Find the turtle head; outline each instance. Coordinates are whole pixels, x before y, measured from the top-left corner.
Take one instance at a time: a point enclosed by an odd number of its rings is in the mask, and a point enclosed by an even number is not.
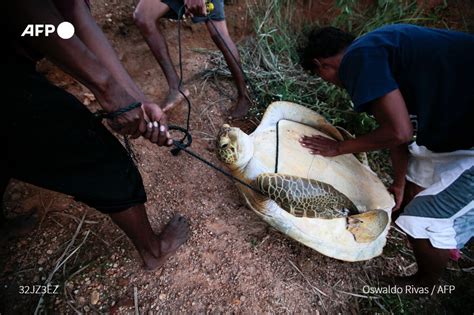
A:
[[[228,124],[224,124],[219,132],[216,143],[216,147],[218,159],[229,166],[232,169],[236,169],[245,167],[253,155],[253,144],[251,138],[241,130],[238,128],[232,127]]]

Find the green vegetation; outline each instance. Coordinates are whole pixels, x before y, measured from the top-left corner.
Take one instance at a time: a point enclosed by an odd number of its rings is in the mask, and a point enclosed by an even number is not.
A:
[[[346,92],[316,76],[305,73],[299,64],[298,49],[306,31],[319,24],[319,21],[305,19],[302,10],[298,11],[294,0],[263,0],[259,1],[248,1],[249,7],[248,13],[254,25],[255,36],[251,36],[239,44],[243,67],[257,105],[251,113],[258,118],[271,102],[282,100],[298,103],[306,106],[325,116],[331,123],[340,126],[357,135],[364,134],[376,128],[376,121],[367,115],[355,113],[352,109],[353,105]],[[376,0],[364,5],[355,0],[336,0],[334,9],[326,14],[334,17],[332,25],[352,32],[357,35],[361,35],[383,25],[394,23],[426,24],[433,25],[439,20],[435,13],[447,6],[444,4],[428,14],[418,7],[416,1],[392,0]],[[387,184],[389,180],[387,175],[388,165],[386,152],[375,152],[368,154],[371,166]],[[221,54],[217,52],[212,54],[213,68],[207,70],[204,76],[209,79],[221,76],[232,77]],[[307,0],[296,2],[303,8],[316,6],[316,1]],[[215,85],[219,87],[219,83],[214,79]],[[219,89],[225,94],[224,89]]]
[[[352,111],[352,104],[346,92],[322,80],[318,77],[306,74],[299,66],[297,48],[301,42],[304,32],[319,23],[302,18],[301,10],[297,11],[294,0],[263,0],[261,1],[249,1],[249,8],[248,13],[254,24],[255,35],[240,44],[240,49],[244,70],[255,95],[258,106],[254,110],[253,114],[259,116],[272,101],[283,100],[295,102],[307,106],[323,115],[334,124],[341,126],[356,134],[362,134],[371,130],[376,126],[373,119],[364,114],[357,114]],[[428,15],[416,5],[416,1],[390,0],[383,0],[373,1],[371,5],[361,5],[360,1],[352,0],[335,0],[336,9],[327,13],[334,16],[333,25],[360,35],[386,24],[396,23],[433,24],[437,19],[434,14]],[[212,59],[215,66],[204,74],[208,77],[214,77],[218,75],[231,76],[221,55],[217,52]],[[303,7],[313,7],[310,0],[296,2]]]

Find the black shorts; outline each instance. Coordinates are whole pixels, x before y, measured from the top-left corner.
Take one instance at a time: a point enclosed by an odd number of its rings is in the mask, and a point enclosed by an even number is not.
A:
[[[53,85],[32,69],[24,71],[24,67],[15,67],[16,79],[10,80],[7,100],[3,102],[0,118],[0,143],[7,148],[0,158],[0,174],[3,179],[15,178],[45,188],[67,194],[84,203],[105,213],[118,212],[146,201],[146,196],[139,171],[127,152],[116,138],[97,120],[87,108],[72,95]]]
[[[202,16],[196,16],[191,19],[195,23],[205,22],[209,19],[215,21],[221,21],[225,20],[224,5],[224,0],[210,0],[214,5],[214,10],[210,13],[208,17]],[[170,11],[163,17],[167,18],[174,19],[182,18],[185,12],[183,8],[184,6],[184,0],[160,0],[164,3],[170,7]]]

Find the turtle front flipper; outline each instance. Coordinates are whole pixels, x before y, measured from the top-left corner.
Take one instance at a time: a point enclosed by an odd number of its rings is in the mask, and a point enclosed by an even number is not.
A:
[[[347,230],[351,232],[354,236],[356,242],[361,243],[368,243],[374,241],[385,229],[389,221],[388,212],[381,210],[372,210],[360,214],[349,216],[347,219]]]
[[[284,210],[297,217],[319,218],[324,219],[330,219],[348,216],[350,214],[358,214],[357,209],[350,199],[330,185],[316,180],[281,174],[267,173],[259,175],[256,180],[257,186],[261,192],[273,200]]]

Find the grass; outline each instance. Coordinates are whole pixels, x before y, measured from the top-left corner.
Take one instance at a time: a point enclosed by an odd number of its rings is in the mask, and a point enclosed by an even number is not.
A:
[[[254,24],[255,35],[248,38],[239,44],[243,68],[256,105],[251,111],[252,116],[260,117],[271,102],[283,100],[301,104],[321,114],[331,123],[342,127],[357,136],[371,131],[377,127],[375,120],[364,113],[360,114],[353,111],[353,104],[345,91],[317,77],[305,73],[298,63],[297,48],[300,44],[305,31],[318,24],[318,21],[305,21],[295,9],[294,0],[248,0],[248,13]],[[378,0],[363,4],[355,0],[337,0],[334,12],[338,12],[333,20],[332,25],[352,32],[357,35],[361,35],[383,25],[395,23],[427,24],[432,25],[440,21],[436,13],[447,6],[446,2],[430,12],[425,12],[418,6],[416,1],[394,0]],[[223,76],[230,79],[231,75],[220,52],[213,52],[211,56],[212,67],[203,73],[205,79],[215,79]],[[369,162],[386,183],[391,180],[387,175],[390,171],[387,151],[377,151],[369,154]],[[210,80],[226,95],[225,89],[216,80]],[[307,7],[313,7],[310,2]],[[306,0],[305,4],[312,1]]]
[[[440,19],[436,13],[448,6],[446,1],[435,8],[434,12],[427,12],[418,5],[417,1],[385,0],[378,0],[367,6],[360,3],[360,1],[350,0],[339,0],[335,2],[341,11],[340,15],[335,19],[333,24],[350,32],[358,36],[362,35],[375,29],[381,26],[389,24],[404,23],[424,25],[432,25],[437,23]]]

